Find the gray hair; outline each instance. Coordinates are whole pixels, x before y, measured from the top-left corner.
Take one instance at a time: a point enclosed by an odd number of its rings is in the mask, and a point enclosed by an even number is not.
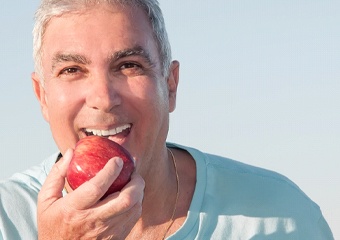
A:
[[[41,79],[43,79],[42,58],[43,54],[42,50],[43,38],[48,22],[54,17],[60,16],[66,13],[77,12],[81,11],[95,4],[104,3],[123,6],[137,7],[143,10],[146,14],[149,20],[153,30],[154,36],[159,52],[163,76],[168,76],[171,62],[171,49],[168,37],[162,12],[160,8],[157,0],[42,0],[40,6],[36,12],[35,17],[35,23],[33,31],[33,56],[35,64],[35,71]]]

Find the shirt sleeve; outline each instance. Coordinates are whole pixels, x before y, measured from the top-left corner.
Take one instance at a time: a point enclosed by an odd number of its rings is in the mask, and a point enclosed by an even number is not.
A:
[[[318,222],[319,227],[320,231],[320,239],[334,240],[334,237],[330,228],[324,217],[321,215]]]

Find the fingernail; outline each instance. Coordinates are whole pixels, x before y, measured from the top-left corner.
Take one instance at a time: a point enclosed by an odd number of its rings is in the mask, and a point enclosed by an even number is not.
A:
[[[115,161],[117,165],[121,168],[123,165],[123,160],[120,158],[116,158]]]

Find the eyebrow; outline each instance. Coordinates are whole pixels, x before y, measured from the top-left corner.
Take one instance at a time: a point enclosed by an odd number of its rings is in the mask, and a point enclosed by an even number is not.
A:
[[[138,56],[143,58],[149,65],[153,66],[155,65],[150,55],[143,47],[139,46],[134,46],[136,47],[124,49],[113,53],[109,58],[109,62],[113,62],[117,61],[126,57],[133,56]]]
[[[150,55],[143,47],[139,46],[136,46],[132,48],[128,48],[121,50],[115,52],[108,57],[108,61],[111,63],[130,56],[138,56],[143,58],[150,66],[154,66],[155,64],[152,60],[151,56]],[[55,66],[59,63],[66,62],[73,62],[79,64],[87,65],[91,64],[91,60],[86,57],[86,56],[79,54],[67,53],[63,53],[60,52],[56,53],[52,60],[52,71],[57,67]]]
[[[84,56],[79,54],[65,53],[58,53],[53,57],[52,62],[52,70],[55,68],[58,63],[67,62],[74,62],[80,64],[91,64],[91,61],[87,58]]]

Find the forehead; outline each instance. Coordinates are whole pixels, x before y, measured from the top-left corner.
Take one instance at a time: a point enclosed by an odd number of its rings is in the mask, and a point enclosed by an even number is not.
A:
[[[106,4],[101,4],[75,12],[69,12],[57,17],[53,17],[46,26],[42,47],[44,51],[50,53],[63,50],[70,50],[75,51],[92,47],[96,47],[98,51],[104,48],[113,48],[117,50],[131,47],[131,45],[155,48],[156,44],[151,25],[147,16],[142,9],[134,7],[110,6]]]
[[[143,23],[148,23],[151,27],[151,24],[145,11],[141,7],[135,6],[124,5],[104,3],[99,3],[97,4],[91,4],[72,8],[71,6],[69,10],[67,10],[67,6],[64,11],[61,11],[58,15],[58,10],[56,15],[53,15],[53,10],[49,10],[52,12],[52,17],[48,21],[45,27],[45,32],[51,22],[55,21],[55,19],[73,18],[73,17],[81,19],[87,18],[90,19],[95,16],[102,15],[120,16],[124,16],[129,19],[133,20],[137,17],[139,20],[144,19]]]

